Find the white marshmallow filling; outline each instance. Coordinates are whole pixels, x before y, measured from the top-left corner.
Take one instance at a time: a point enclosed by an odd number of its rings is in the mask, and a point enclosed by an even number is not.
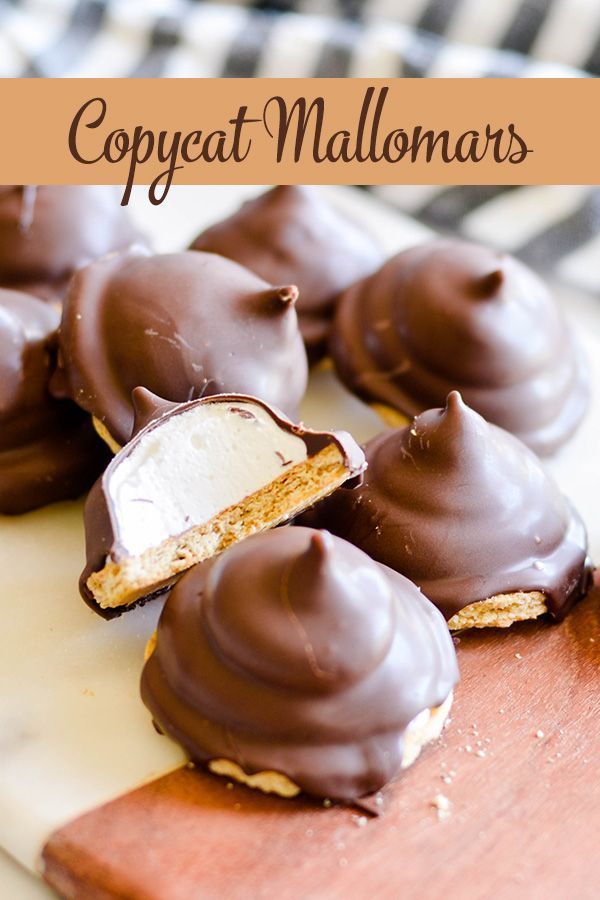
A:
[[[269,484],[295,464],[305,461],[308,455],[305,441],[283,429],[261,405],[236,400],[200,404],[186,411],[169,416],[147,431],[116,465],[105,485],[113,511],[113,525],[119,545],[128,556],[139,556],[145,551],[196,526],[204,524],[219,513]]]

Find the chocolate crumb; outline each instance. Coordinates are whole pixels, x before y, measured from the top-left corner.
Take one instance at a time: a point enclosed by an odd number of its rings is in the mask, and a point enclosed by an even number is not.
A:
[[[291,464],[292,460],[290,459],[286,460],[283,454],[279,451],[275,451],[275,455],[280,459],[282,466],[286,466]]]
[[[251,412],[242,408],[238,407],[233,407],[229,407],[229,412],[239,415],[242,418],[250,420],[252,419],[256,419],[256,416]]]
[[[433,798],[430,805],[434,807],[437,810],[438,820],[442,821],[450,817],[452,805],[450,800],[445,795],[438,793]]]
[[[383,797],[379,792],[378,794],[365,796],[354,801],[352,805],[370,816],[376,818],[383,814]]]

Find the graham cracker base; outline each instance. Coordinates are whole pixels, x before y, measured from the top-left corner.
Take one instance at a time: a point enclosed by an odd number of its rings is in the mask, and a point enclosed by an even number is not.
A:
[[[112,453],[116,455],[122,448],[120,444],[115,440],[104,423],[94,416],[92,416],[93,427],[98,435],[108,446]]]
[[[331,357],[327,355],[314,364],[312,370],[316,372],[319,371],[334,371],[334,365]]]
[[[342,453],[336,444],[330,444],[315,455],[293,466],[269,484],[205,522],[165,541],[160,546],[150,548],[138,556],[106,561],[102,569],[90,575],[87,585],[98,605],[105,610],[127,606],[169,584],[193,565],[219,553],[231,545],[253,534],[272,528],[293,517],[343,484],[348,479],[348,470]]]
[[[525,592],[519,591],[514,593],[497,595],[487,599],[469,604],[453,616],[448,623],[448,627],[453,631],[463,630],[471,628],[507,628],[516,622],[535,619],[547,612],[545,595],[540,591]]]
[[[407,426],[412,420],[408,416],[393,408],[384,404],[376,403],[371,403],[370,407],[384,422],[389,428],[397,428]]]
[[[301,792],[301,788],[284,774],[269,770],[262,771],[254,774],[248,774],[236,763],[228,759],[221,758],[210,760],[207,765],[208,769],[214,774],[234,780],[251,788],[258,789],[267,794],[272,793],[285,798],[293,798]]]

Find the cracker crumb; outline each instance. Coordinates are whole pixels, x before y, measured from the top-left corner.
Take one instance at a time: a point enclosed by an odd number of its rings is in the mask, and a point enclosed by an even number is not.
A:
[[[452,805],[450,800],[444,795],[438,792],[431,801],[431,804],[437,811],[438,820],[442,821],[450,817]]]
[[[485,750],[481,749],[479,750],[477,750],[476,755],[481,758],[485,758],[486,756],[486,754]]]
[[[329,798],[325,798],[323,801],[323,805],[325,808],[329,808],[332,806],[332,802]]]
[[[85,696],[94,697],[96,696],[94,691],[88,688],[83,689],[83,695]]]
[[[233,790],[234,786],[233,782],[227,782],[226,787],[227,790]]]
[[[523,658],[521,654],[519,653],[515,653],[515,658],[519,660],[521,660]]]

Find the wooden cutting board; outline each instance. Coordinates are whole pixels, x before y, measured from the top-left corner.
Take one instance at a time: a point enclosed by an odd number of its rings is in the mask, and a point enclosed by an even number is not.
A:
[[[585,900],[600,897],[600,776],[600,589],[596,588],[561,626],[532,622],[501,632],[466,633],[456,640],[462,677],[447,730],[398,783],[382,792],[381,814],[375,818],[360,810],[272,798],[185,767],[76,820],[53,835],[44,852],[45,879],[67,898],[134,898],[138,900],[246,900],[263,897],[284,900],[368,898],[495,900],[570,898]]]

